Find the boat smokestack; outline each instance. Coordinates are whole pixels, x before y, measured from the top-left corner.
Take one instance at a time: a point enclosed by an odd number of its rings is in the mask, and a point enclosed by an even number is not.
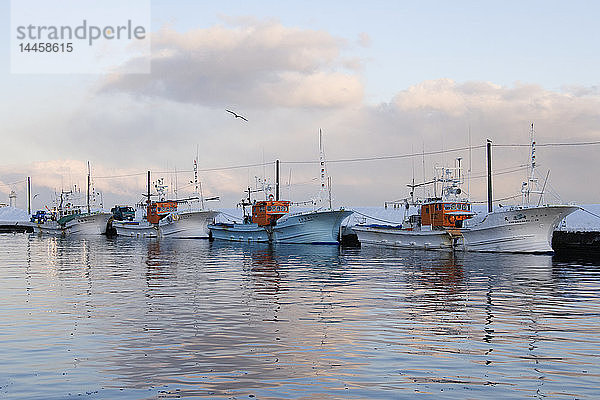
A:
[[[487,139],[487,172],[488,194],[488,211],[490,214],[493,210],[492,185],[492,162],[491,157],[492,157],[491,153],[492,141],[489,139]]]
[[[280,161],[278,158],[276,161],[276,189],[275,198],[278,202],[280,195]]]

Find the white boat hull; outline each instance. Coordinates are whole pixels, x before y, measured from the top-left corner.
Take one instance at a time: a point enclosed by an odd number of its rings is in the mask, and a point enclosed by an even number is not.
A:
[[[480,222],[467,221],[464,228],[460,229],[432,231],[414,231],[402,230],[398,227],[378,225],[358,225],[353,227],[361,244],[374,244],[406,248],[414,248],[448,250],[458,250],[482,252],[529,253],[553,253],[551,245],[553,232],[563,218],[577,210],[578,206],[559,205],[500,210],[490,213]]]
[[[154,238],[158,237],[158,227],[152,224],[145,220],[139,221],[117,221],[113,220],[112,225],[116,232],[118,236],[134,237],[149,238]]]
[[[55,221],[47,221],[42,223],[38,223],[34,225],[34,231],[37,233],[44,234],[59,235],[63,234],[64,230],[62,226]]]
[[[413,248],[439,250],[453,250],[452,239],[446,231],[414,231],[402,230],[400,227],[380,225],[357,225],[351,229],[356,233],[361,244],[375,244],[394,247],[405,248]]]
[[[106,233],[107,223],[112,214],[108,213],[94,213],[79,216],[76,218],[66,223],[65,229],[67,234],[82,235],[101,235]]]
[[[107,222],[111,215],[112,214],[99,212],[100,213],[84,214],[78,215],[77,217],[69,221],[63,227],[56,221],[47,221],[43,223],[35,224],[35,231],[39,233],[48,234],[83,235],[101,235],[106,233]]]
[[[557,206],[545,206],[494,211],[486,216],[481,222],[473,224],[467,222],[466,226],[462,231],[464,249],[468,251],[493,252],[553,253],[551,245],[553,232],[559,224],[566,216],[579,209],[579,207],[566,205]]]
[[[183,211],[169,215],[161,220],[158,225],[152,224],[145,220],[139,221],[113,221],[113,226],[119,236],[150,238],[160,237],[181,238],[208,238],[210,233],[208,225],[214,222],[214,219],[219,212],[207,210],[201,211]]]
[[[210,232],[207,225],[214,223],[214,219],[220,213],[216,211],[204,210],[206,211],[185,211],[179,212],[161,220],[159,224],[159,235],[164,237],[181,238],[209,238]]]
[[[278,220],[276,225],[272,227],[262,227],[255,224],[210,224],[209,228],[214,239],[245,242],[263,242],[309,244],[339,244],[340,226],[344,219],[351,215],[352,211],[336,210],[334,211],[318,211],[287,215]]]

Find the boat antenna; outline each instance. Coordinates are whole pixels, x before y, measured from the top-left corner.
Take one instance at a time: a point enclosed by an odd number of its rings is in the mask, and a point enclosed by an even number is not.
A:
[[[467,183],[468,199],[469,203],[471,199],[470,182],[471,180],[472,164],[472,149],[471,132],[471,128],[469,124],[468,131],[468,137],[469,157],[469,165],[467,179]]]
[[[91,178],[90,176],[91,174],[90,163],[88,160],[87,165],[88,169],[87,182],[87,209],[88,215],[90,212],[90,182]]]
[[[291,199],[291,182],[292,170],[290,167],[289,171],[288,184],[287,182],[288,188],[288,199]]]
[[[410,195],[411,195],[411,203],[414,204],[414,198],[415,178],[415,172],[414,159],[415,158],[411,157],[412,171],[412,183]],[[414,148],[411,144],[411,153],[414,153]]]
[[[177,168],[178,167],[174,166],[174,170],[175,174],[174,178],[175,178],[174,193],[176,200],[178,197],[178,179]]]
[[[426,178],[425,161],[425,149],[424,140],[422,143],[422,166],[423,178],[423,182],[426,182]],[[424,200],[427,196],[426,195],[426,188],[424,184],[423,189],[423,198]]]

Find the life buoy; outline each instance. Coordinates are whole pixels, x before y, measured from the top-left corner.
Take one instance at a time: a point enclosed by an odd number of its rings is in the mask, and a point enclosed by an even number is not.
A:
[[[270,194],[269,196],[269,200],[272,201],[274,198],[273,194]]]

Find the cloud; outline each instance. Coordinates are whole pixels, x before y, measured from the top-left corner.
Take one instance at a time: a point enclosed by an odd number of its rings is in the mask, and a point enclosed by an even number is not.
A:
[[[323,128],[327,157],[333,159],[416,153],[468,146],[470,133],[472,146],[482,145],[488,137],[496,144],[528,143],[530,123],[535,122],[537,142],[541,143],[600,140],[600,96],[584,92],[575,93],[550,91],[537,85],[518,83],[511,87],[500,86],[489,82],[456,82],[445,78],[420,83],[400,91],[389,102],[376,105],[362,103],[333,110],[326,108],[274,108],[263,106],[250,111],[248,124],[232,118],[225,111],[158,98],[141,102],[134,97],[101,95],[87,104],[70,123],[72,132],[97,132],[67,145],[69,154],[92,157],[95,175],[118,175],[145,171],[190,170],[198,143],[201,168],[249,164],[282,159],[282,176],[287,183],[291,171],[293,200],[307,200],[317,189],[317,167],[312,164],[288,164],[284,161],[317,160],[317,130]],[[454,157],[461,156],[468,163],[468,151],[457,153],[425,157],[424,164],[422,158],[330,164],[329,170],[333,178],[336,198],[345,205],[376,205],[388,200],[405,196],[414,170],[417,180],[432,178],[434,165],[452,164]],[[541,175],[550,168],[551,185],[567,200],[599,201],[600,189],[580,184],[585,181],[594,181],[598,164],[595,147],[554,148],[538,147],[538,160]],[[254,184],[254,176],[274,175],[270,166],[201,173],[206,190],[222,197],[224,206],[233,206],[239,201],[243,188]],[[98,187],[117,198],[136,201],[144,190],[145,181],[143,177],[97,180]],[[57,162],[32,168],[36,182],[47,181],[48,187],[56,187],[60,176],[85,174],[85,164],[63,164]],[[499,171],[518,167],[527,162],[528,148],[494,147],[494,169]],[[474,199],[485,199],[485,152],[479,148],[472,152],[473,175],[479,176],[470,183]],[[498,198],[517,194],[526,171],[519,170],[512,173],[500,175],[494,180],[495,192]],[[188,172],[180,175],[180,183],[190,179]],[[5,182],[15,181],[15,176],[7,176]],[[294,94],[289,96],[310,96],[301,92]]]
[[[23,201],[25,176],[32,176],[34,185],[49,192],[74,183],[85,185],[86,160],[91,160],[97,188],[105,193],[105,203],[135,203],[145,190],[145,170],[154,170],[153,179],[163,176],[170,182],[171,173],[157,173],[178,169],[180,188],[191,178],[190,170],[198,147],[201,168],[254,164],[281,159],[284,184],[291,178],[293,201],[309,200],[318,189],[316,164],[293,164],[285,162],[318,159],[318,130],[323,129],[328,160],[416,153],[468,146],[469,138],[474,146],[482,145],[488,137],[496,144],[528,143],[530,123],[535,122],[538,143],[600,140],[600,94],[597,87],[565,87],[562,91],[549,90],[535,84],[518,82],[508,87],[485,81],[458,82],[449,78],[431,79],[400,89],[386,103],[368,104],[363,96],[361,60],[341,57],[347,43],[325,32],[286,27],[275,21],[235,20],[222,25],[180,33],[165,26],[153,37],[153,71],[151,75],[116,74],[100,80],[95,90],[84,88],[73,101],[34,103],[36,119],[26,118],[32,99],[6,107],[5,161],[19,164],[0,167],[0,192],[7,202],[10,187],[14,187]],[[469,160],[466,152],[422,157],[353,163],[330,163],[329,168],[339,205],[381,205],[383,201],[405,197],[414,171],[416,181],[432,177],[434,165],[451,164],[457,155]],[[600,187],[584,183],[597,181],[598,147],[580,147],[538,147],[538,161],[542,175],[550,168],[550,183],[566,200],[600,202]],[[205,193],[222,196],[222,207],[232,207],[238,202],[244,189],[255,184],[255,176],[274,176],[271,164],[264,167],[244,168],[200,173]],[[495,147],[494,170],[512,169],[527,162],[528,149]],[[494,183],[497,198],[517,194],[526,172],[522,170],[496,177]],[[485,172],[484,150],[473,150],[473,173],[478,176]],[[471,191],[475,200],[485,199],[485,177],[472,180]],[[235,119],[224,110],[230,107],[244,114],[250,122]]]
[[[247,20],[232,27],[218,26],[179,33],[166,26],[152,36],[151,74],[113,74],[101,84],[101,92],[123,92],[135,95],[168,99],[174,101],[212,107],[236,106],[251,107],[275,106],[284,107],[339,107],[360,102],[363,95],[363,86],[358,76],[346,68],[356,63],[345,61],[340,55],[340,50],[344,45],[343,41],[325,32],[286,27],[276,21],[263,21]]]

